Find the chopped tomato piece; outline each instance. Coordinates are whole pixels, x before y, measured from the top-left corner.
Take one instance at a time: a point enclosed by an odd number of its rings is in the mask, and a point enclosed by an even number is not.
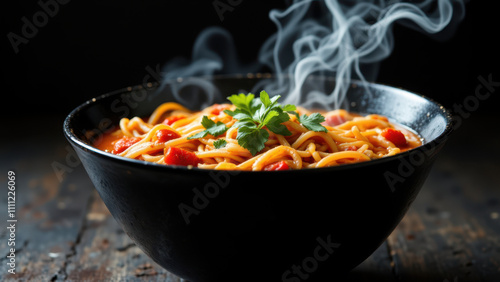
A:
[[[175,115],[173,116],[167,117],[163,122],[163,124],[170,125],[171,125],[175,122],[182,119],[186,118],[185,116],[179,115]]]
[[[124,137],[114,142],[114,148],[112,152],[114,154],[118,154],[124,151],[134,144],[138,142],[143,138],[140,137],[132,137],[124,136]]]
[[[346,122],[345,116],[334,114],[327,116],[322,124],[323,125],[332,126],[336,126]]]
[[[165,157],[164,159],[166,164],[173,165],[177,165],[186,166],[190,165],[193,166],[197,166],[197,164],[201,162],[201,159],[197,157],[195,153],[180,148],[174,147],[169,147],[165,152]]]
[[[284,170],[288,170],[290,169],[288,165],[285,161],[280,161],[268,165],[264,167],[263,171],[275,171]]]
[[[156,138],[158,142],[163,143],[168,141],[174,139],[181,137],[179,134],[174,131],[167,129],[161,129],[156,132]]]
[[[220,113],[221,112],[229,108],[231,106],[227,104],[214,104],[210,113],[215,115],[219,115]]]
[[[407,143],[406,139],[404,135],[401,131],[391,128],[387,128],[383,130],[381,134],[384,138],[391,142],[398,147],[402,147],[406,145]]]

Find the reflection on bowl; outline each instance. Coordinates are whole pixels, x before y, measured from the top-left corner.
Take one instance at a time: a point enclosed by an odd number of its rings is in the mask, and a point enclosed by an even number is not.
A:
[[[186,87],[177,95],[168,87],[163,88],[139,86],[121,90],[93,99],[76,108],[64,121],[64,132],[77,153],[101,197],[113,216],[141,249],[156,262],[171,272],[190,281],[306,281],[332,279],[348,271],[366,259],[388,236],[400,221],[422,186],[436,156],[443,146],[451,130],[451,117],[443,107],[427,98],[397,88],[376,84],[368,84],[370,95],[366,94],[365,88],[354,82],[347,94],[351,112],[381,114],[418,132],[425,140],[425,145],[392,157],[361,163],[325,168],[270,172],[232,171],[218,171],[167,166],[124,158],[97,150],[91,144],[99,140],[103,132],[113,128],[123,116],[148,116],[158,104],[169,101],[184,102],[188,100],[197,102],[193,109],[200,108],[203,104],[218,102],[214,96],[203,96],[197,87]],[[214,78],[215,90],[228,96],[244,89],[249,91],[264,78],[227,76]],[[324,86],[332,88],[335,82],[327,78],[315,78]]]

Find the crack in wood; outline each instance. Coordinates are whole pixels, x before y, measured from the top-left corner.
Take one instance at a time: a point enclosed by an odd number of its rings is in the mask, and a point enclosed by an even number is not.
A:
[[[28,245],[29,241],[30,240],[25,240],[24,242],[23,240],[23,245],[19,248],[15,250],[15,254],[17,255]],[[3,262],[5,259],[5,261],[9,260],[9,257],[7,257],[10,253],[10,251],[8,251],[6,255],[2,257],[0,257],[0,262]]]
[[[94,201],[94,196],[90,195],[85,206],[83,217],[80,228],[78,232],[74,243],[71,247],[68,253],[66,254],[65,259],[61,268],[50,280],[52,282],[56,281],[61,280],[65,281],[68,277],[67,268],[71,261],[71,259],[77,255],[77,247],[81,242],[83,235],[88,228],[87,215],[90,210],[92,202]]]
[[[132,243],[128,244],[124,246],[115,248],[116,250],[116,251],[120,252],[124,252],[131,248],[136,246],[136,244],[135,243]]]
[[[24,249],[25,248],[26,248],[29,243],[29,240],[25,240],[23,243],[23,245],[18,249],[16,251],[17,254],[23,251]]]
[[[388,240],[386,240],[387,252],[388,254],[391,271],[394,277],[395,281],[399,281],[398,275],[397,274],[395,262],[394,257],[395,253],[392,249]]]

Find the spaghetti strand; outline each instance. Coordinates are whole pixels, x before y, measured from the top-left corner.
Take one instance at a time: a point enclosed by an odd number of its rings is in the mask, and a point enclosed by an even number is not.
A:
[[[269,136],[263,149],[254,155],[240,145],[238,139],[238,128],[231,127],[237,120],[225,113],[222,109],[235,109],[234,105],[224,104],[211,106],[195,113],[179,104],[170,102],[159,105],[147,120],[139,117],[121,119],[118,130],[107,134],[100,144],[95,144],[99,149],[128,158],[168,165],[176,164],[171,162],[172,154],[168,148],[175,148],[182,158],[192,158],[196,161],[193,166],[204,169],[229,170],[251,170],[255,171],[268,170],[272,168],[301,169],[325,167],[367,161],[395,155],[421,145],[422,141],[418,135],[409,130],[390,122],[386,117],[374,114],[362,116],[342,110],[322,112],[328,118],[324,125],[327,132],[318,132],[307,129],[294,115],[290,114],[290,119],[282,124],[292,133],[286,136],[274,133],[268,130]],[[201,122],[204,115],[215,123],[222,123],[229,129],[219,136],[208,135],[195,139],[188,138],[205,130]],[[395,143],[400,144],[383,133],[390,128],[399,131],[406,140],[406,145],[398,147]],[[315,111],[297,107],[299,113],[309,115]]]

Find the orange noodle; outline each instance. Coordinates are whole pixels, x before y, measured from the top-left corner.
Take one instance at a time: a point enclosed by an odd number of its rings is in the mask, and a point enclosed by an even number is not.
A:
[[[290,114],[290,119],[282,124],[293,134],[287,136],[279,135],[267,129],[269,136],[264,148],[254,155],[248,150],[239,145],[237,138],[239,128],[231,127],[237,120],[223,111],[226,110],[234,111],[236,106],[229,104],[215,104],[200,111],[192,111],[173,101],[161,105],[147,118],[123,118],[120,122],[120,129],[107,134],[96,147],[104,151],[128,158],[169,165],[183,165],[205,169],[228,170],[250,170],[254,171],[267,170],[299,169],[335,166],[367,161],[395,155],[401,152],[420,146],[422,142],[418,135],[409,130],[390,122],[386,117],[373,114],[362,116],[342,110],[324,111],[320,113],[327,119],[321,124],[328,130],[319,132],[309,130],[300,123],[296,115]],[[221,122],[229,129],[219,136],[207,135],[201,138],[193,139],[187,138],[205,130],[201,122],[204,115],[216,123]],[[298,106],[296,112],[300,115],[309,115],[314,112]],[[215,141],[225,139],[224,146],[217,148]]]

